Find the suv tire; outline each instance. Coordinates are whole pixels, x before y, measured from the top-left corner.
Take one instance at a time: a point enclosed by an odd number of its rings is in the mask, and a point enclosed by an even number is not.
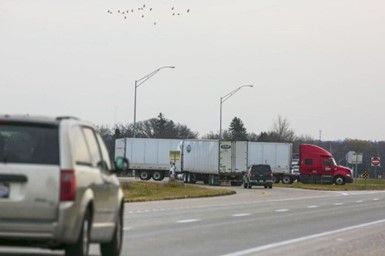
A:
[[[71,245],[68,245],[65,250],[65,256],[75,256],[73,255],[82,256],[88,256],[90,240],[90,229],[92,220],[91,219],[91,215],[89,210],[87,210],[84,217],[79,236],[76,243]]]
[[[121,252],[123,239],[123,215],[124,211],[122,206],[119,212],[119,216],[118,216],[115,229],[112,240],[109,242],[105,243],[101,243],[100,246],[101,255],[104,256],[119,256]]]

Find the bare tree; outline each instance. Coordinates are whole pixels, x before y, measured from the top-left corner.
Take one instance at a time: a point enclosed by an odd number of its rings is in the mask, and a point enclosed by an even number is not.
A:
[[[295,134],[293,130],[290,127],[289,121],[285,118],[284,118],[279,115],[273,125],[273,127],[271,131],[270,130],[270,135],[273,140],[279,142],[293,142],[295,139]]]

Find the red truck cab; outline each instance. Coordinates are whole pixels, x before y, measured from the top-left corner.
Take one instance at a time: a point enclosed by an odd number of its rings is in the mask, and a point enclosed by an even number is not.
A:
[[[332,154],[324,149],[315,145],[307,144],[301,144],[300,147],[300,175],[299,180],[303,183],[334,183],[337,185],[343,185],[346,183],[353,183],[352,170],[346,167],[337,165],[335,160]]]

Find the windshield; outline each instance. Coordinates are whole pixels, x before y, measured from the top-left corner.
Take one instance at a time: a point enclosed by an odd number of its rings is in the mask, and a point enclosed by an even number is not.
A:
[[[42,164],[56,165],[59,164],[58,128],[55,126],[24,124],[15,123],[13,124],[0,124],[0,162],[7,163],[19,163]]]
[[[252,175],[259,174],[268,174],[272,171],[271,170],[270,166],[266,165],[255,165],[254,166],[253,165],[251,169],[251,173]]]

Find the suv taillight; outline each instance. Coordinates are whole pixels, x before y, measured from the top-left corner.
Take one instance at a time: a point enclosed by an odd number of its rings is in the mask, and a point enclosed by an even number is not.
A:
[[[60,185],[60,201],[74,201],[76,196],[76,180],[74,170],[61,170]]]

